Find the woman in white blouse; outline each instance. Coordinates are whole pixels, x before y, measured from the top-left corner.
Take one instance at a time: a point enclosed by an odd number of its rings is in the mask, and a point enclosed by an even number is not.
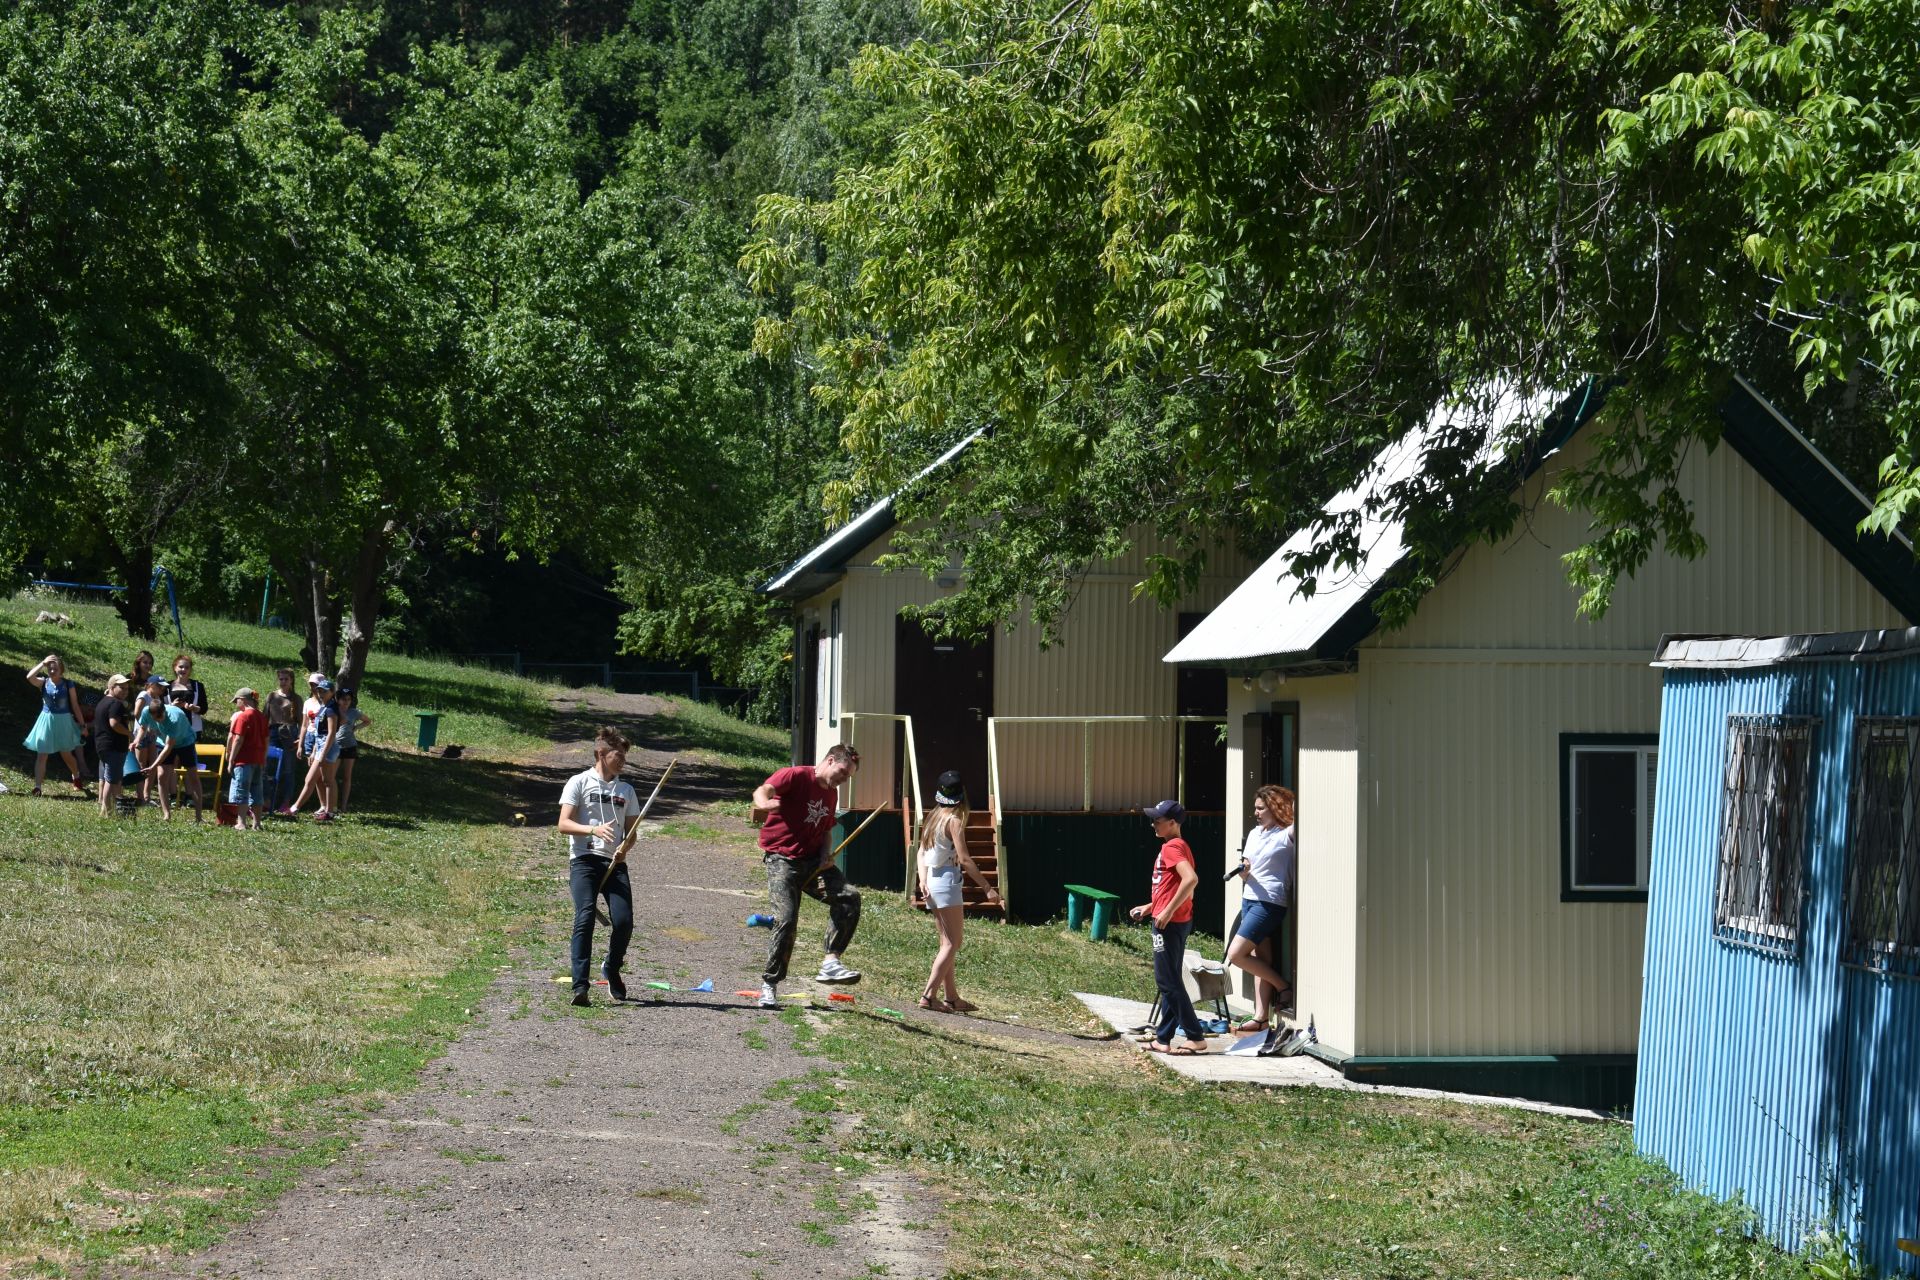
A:
[[[1263,944],[1277,940],[1293,897],[1296,864],[1294,792],[1285,787],[1269,784],[1256,790],[1253,806],[1255,824],[1244,841],[1239,872],[1244,884],[1240,921],[1227,953],[1227,962],[1255,977],[1255,1016],[1235,1029],[1242,1033],[1265,1030],[1274,1010],[1290,1002],[1290,986],[1261,952]]]

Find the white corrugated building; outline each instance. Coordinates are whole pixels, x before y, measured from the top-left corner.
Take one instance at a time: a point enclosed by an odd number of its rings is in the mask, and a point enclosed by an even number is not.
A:
[[[1316,1027],[1321,1053],[1356,1078],[1618,1106],[1630,1097],[1639,1023],[1654,749],[1659,728],[1660,678],[1649,664],[1664,633],[1787,633],[1905,626],[1920,620],[1920,590],[1909,545],[1854,532],[1867,503],[1749,383],[1739,380],[1723,407],[1724,441],[1687,457],[1679,482],[1709,551],[1692,562],[1655,552],[1596,622],[1578,617],[1561,558],[1588,538],[1588,519],[1541,500],[1560,472],[1591,457],[1587,393],[1568,398],[1541,430],[1550,445],[1522,487],[1530,517],[1505,543],[1469,545],[1400,630],[1380,630],[1372,604],[1402,557],[1401,528],[1385,520],[1366,522],[1363,564],[1345,576],[1329,570],[1312,596],[1300,596],[1285,557],[1311,536],[1303,533],[1253,574],[1166,658],[1229,672],[1227,835],[1217,853],[1223,871],[1248,822],[1252,787],[1265,780],[1292,784],[1299,794],[1296,1014]],[[1355,505],[1418,461],[1418,440],[1383,453],[1370,477],[1334,503]]]

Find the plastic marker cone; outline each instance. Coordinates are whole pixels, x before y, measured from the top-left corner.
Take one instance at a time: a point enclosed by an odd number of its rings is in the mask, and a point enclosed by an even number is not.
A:
[[[702,981],[699,985],[689,989],[694,992],[712,993],[715,989],[711,978]]]
[[[883,1007],[878,1010],[881,1014],[897,1018],[903,1018],[904,1016],[900,1011]]]
[[[673,989],[670,983],[662,981],[650,981],[645,984],[648,988],[671,991]]]
[[[829,1000],[837,1002],[852,1003],[856,1002],[856,997],[850,994],[838,992],[829,993]]]
[[[809,993],[790,993],[780,998],[788,1000],[794,1000],[805,1001],[810,998]]]
[[[761,992],[753,990],[738,990],[734,993],[741,998],[757,999]]]
[[[557,984],[566,984],[571,982],[571,978],[567,976],[554,976],[551,981]]]

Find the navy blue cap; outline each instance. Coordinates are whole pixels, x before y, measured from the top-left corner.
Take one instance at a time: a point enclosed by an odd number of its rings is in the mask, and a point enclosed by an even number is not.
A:
[[[1155,805],[1143,808],[1142,813],[1152,819],[1166,819],[1178,822],[1183,821],[1185,814],[1184,806],[1176,800],[1165,800]]]

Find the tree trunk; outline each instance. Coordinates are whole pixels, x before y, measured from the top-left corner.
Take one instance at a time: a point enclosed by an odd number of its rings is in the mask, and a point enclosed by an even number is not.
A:
[[[129,637],[152,642],[157,634],[153,613],[154,603],[153,580],[154,548],[150,545],[127,549],[108,538],[110,560],[123,581],[125,589],[113,597],[113,606],[123,621]]]
[[[311,556],[305,562],[303,589],[301,594],[303,627],[308,640],[303,655],[312,671],[325,672],[333,669],[338,647],[338,616],[332,601],[332,577],[328,570]]]
[[[356,555],[349,584],[349,605],[343,626],[344,652],[338,670],[337,682],[356,689],[360,687],[384,595],[388,546],[395,526],[391,520],[376,528],[370,528],[363,533]]]

